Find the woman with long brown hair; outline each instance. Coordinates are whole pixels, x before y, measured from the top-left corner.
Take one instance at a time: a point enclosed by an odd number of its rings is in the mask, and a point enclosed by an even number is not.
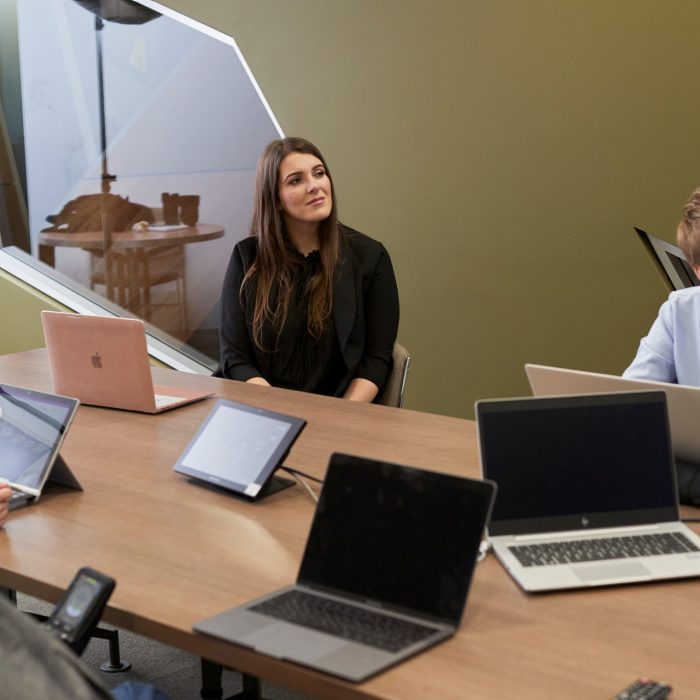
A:
[[[220,363],[215,375],[256,383],[343,397],[371,402],[383,387],[391,368],[391,355],[398,328],[399,308],[397,287],[389,255],[382,244],[338,222],[335,191],[328,167],[318,148],[303,138],[286,138],[269,143],[258,164],[254,210],[250,236],[235,245],[224,282],[221,301]]]

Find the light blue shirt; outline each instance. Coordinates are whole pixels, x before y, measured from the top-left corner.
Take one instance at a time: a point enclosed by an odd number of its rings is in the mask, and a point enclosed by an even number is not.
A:
[[[700,387],[700,287],[694,287],[670,293],[668,300],[660,307],[659,313],[647,336],[642,339],[636,356],[632,363],[622,375],[627,378],[652,380]]]

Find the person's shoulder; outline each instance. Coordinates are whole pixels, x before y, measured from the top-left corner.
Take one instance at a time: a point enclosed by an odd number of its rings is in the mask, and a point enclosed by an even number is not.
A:
[[[354,252],[362,254],[370,254],[379,255],[386,252],[384,245],[379,241],[359,231],[345,225],[339,223],[339,230],[346,245]]]
[[[257,255],[257,236],[247,236],[247,237],[237,242],[234,247],[234,255],[237,255],[241,260],[246,268],[254,261]]]
[[[668,298],[668,302],[675,305],[692,304],[700,304],[700,285],[679,290],[677,290],[670,293]]]
[[[244,238],[236,243],[235,248],[243,253],[250,254],[255,254],[257,251],[257,236],[249,235]]]
[[[662,306],[660,313],[662,315],[669,313],[675,315],[695,315],[700,316],[700,286],[697,286],[671,292],[667,300]]]

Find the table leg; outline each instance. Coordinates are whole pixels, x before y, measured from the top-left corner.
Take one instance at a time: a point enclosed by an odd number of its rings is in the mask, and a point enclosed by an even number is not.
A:
[[[202,687],[200,693],[202,700],[221,700],[223,696],[222,675],[224,666],[201,658]],[[246,674],[241,674],[242,678],[242,692],[228,698],[227,700],[264,700],[262,697],[262,686],[259,678]]]
[[[0,587],[0,596],[7,599],[16,607],[17,603],[17,595],[15,590],[10,588]]]
[[[52,246],[48,246],[39,244],[38,249],[38,257],[40,261],[52,267],[55,267],[55,248]]]
[[[206,659],[201,659],[201,665],[202,685],[200,695],[203,700],[221,700],[223,697],[222,676],[223,672],[223,667],[219,664],[209,661]]]
[[[127,268],[128,310],[136,315],[140,315],[140,275],[139,256],[137,251],[126,250],[127,262]]]

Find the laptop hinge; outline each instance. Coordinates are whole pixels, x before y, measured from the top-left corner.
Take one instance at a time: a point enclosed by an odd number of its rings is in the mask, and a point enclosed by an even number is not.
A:
[[[568,537],[580,539],[582,535],[602,535],[622,533],[632,533],[660,529],[660,524],[646,524],[648,525],[626,526],[594,529],[588,530],[561,531],[555,531],[544,533],[536,533],[524,535],[516,535],[512,538],[517,541],[530,541],[543,540],[555,538],[564,538]]]
[[[451,620],[435,616],[419,611],[409,609],[383,602],[369,599],[353,594],[305,581],[298,580],[294,587],[304,589],[315,594],[334,599],[363,608],[367,608],[401,618],[421,621],[425,624],[443,628],[456,629],[455,623]]]

